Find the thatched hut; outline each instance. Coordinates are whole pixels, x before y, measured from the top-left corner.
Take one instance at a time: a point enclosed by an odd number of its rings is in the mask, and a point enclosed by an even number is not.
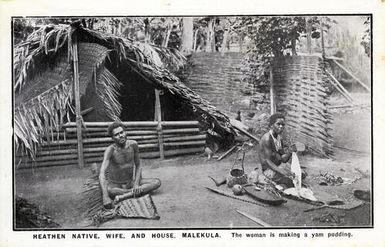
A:
[[[171,72],[169,68],[177,69],[183,61],[183,57],[178,52],[137,42],[110,34],[100,32],[84,28],[79,25],[48,25],[32,33],[24,42],[17,44],[14,48],[14,129],[16,145],[33,154],[38,146],[43,142],[45,136],[53,135],[52,129],[59,129],[65,122],[74,121],[74,92],[73,85],[74,69],[73,64],[74,56],[73,43],[77,42],[79,86],[81,99],[81,110],[86,113],[83,117],[84,121],[97,122],[110,121],[117,119],[124,121],[144,121],[154,120],[154,89],[162,90],[163,94],[161,98],[162,110],[162,120],[169,121],[192,120],[198,120],[206,130],[220,137],[223,143],[229,143],[233,141],[235,132],[227,117],[187,87]]]

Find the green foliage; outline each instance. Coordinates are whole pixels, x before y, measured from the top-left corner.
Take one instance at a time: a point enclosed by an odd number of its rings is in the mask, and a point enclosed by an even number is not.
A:
[[[239,17],[233,27],[240,36],[246,36],[250,41],[247,50],[247,55],[246,66],[253,76],[245,80],[254,83],[258,87],[265,88],[267,84],[267,73],[272,57],[277,58],[286,54],[296,54],[296,44],[301,37],[310,34],[312,39],[321,38],[320,31],[321,24],[325,30],[330,28],[335,21],[327,17],[307,16],[264,16],[252,17],[246,16],[244,17]]]
[[[370,17],[367,17],[364,22],[365,29],[364,34],[362,37],[361,41],[361,45],[363,46],[365,50],[365,54],[369,57],[371,56],[371,21]]]

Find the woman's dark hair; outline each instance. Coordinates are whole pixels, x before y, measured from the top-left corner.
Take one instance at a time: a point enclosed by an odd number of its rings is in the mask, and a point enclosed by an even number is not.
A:
[[[112,137],[113,135],[113,130],[119,127],[122,127],[124,130],[124,127],[122,123],[117,121],[114,122],[108,126],[107,131],[108,135]]]
[[[275,123],[277,119],[281,119],[279,118],[285,119],[284,115],[283,115],[279,113],[276,113],[272,115],[271,116],[269,120],[269,126],[271,126]]]

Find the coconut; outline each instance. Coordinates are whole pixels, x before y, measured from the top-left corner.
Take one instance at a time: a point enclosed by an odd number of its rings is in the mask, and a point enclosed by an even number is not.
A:
[[[235,184],[232,188],[232,190],[235,196],[236,195],[242,195],[244,193],[243,188],[241,185],[237,184]]]

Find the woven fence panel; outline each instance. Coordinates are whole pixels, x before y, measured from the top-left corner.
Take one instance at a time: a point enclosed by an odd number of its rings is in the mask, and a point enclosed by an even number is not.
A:
[[[313,150],[322,154],[331,155],[332,151],[333,140],[331,134],[331,128],[332,120],[331,115],[328,110],[329,108],[329,97],[327,91],[322,61],[319,57],[309,56],[296,56],[294,57],[287,57],[274,61],[273,70],[274,88],[277,111],[282,113],[286,116],[287,133],[292,140],[300,141]]]

